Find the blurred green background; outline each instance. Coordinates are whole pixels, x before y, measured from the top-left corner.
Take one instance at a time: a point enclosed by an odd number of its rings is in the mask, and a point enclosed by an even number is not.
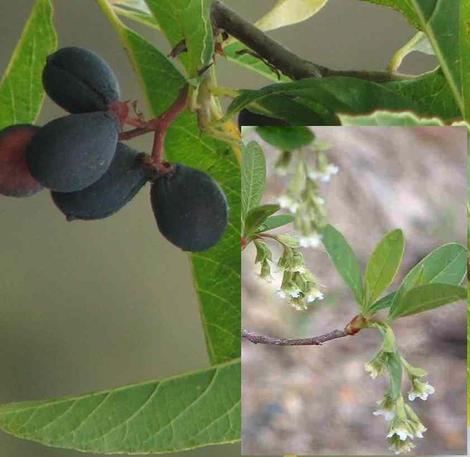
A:
[[[0,294],[1,312],[0,327],[1,403],[77,394],[175,374],[208,365],[195,295],[187,256],[166,242],[158,232],[148,202],[148,191],[144,190],[133,202],[115,216],[100,222],[66,223],[45,192],[29,199],[0,198]],[[270,34],[301,55],[327,66],[346,69],[384,69],[391,54],[415,33],[402,17],[394,11],[355,0],[332,0],[314,19]],[[60,46],[75,45],[90,48],[104,57],[115,70],[120,80],[124,99],[139,99],[141,108],[146,109],[136,79],[115,33],[93,0],[55,0],[56,22]],[[33,3],[32,0],[0,0],[0,75],[4,71]],[[47,448],[0,434],[0,456],[65,457],[84,455],[76,452]],[[221,84],[239,87],[257,87],[267,83],[264,79],[219,58],[217,67]],[[248,19],[257,19],[276,2],[266,0],[226,1]],[[239,445],[216,447],[175,454],[195,457],[223,455],[227,457],[240,455]],[[432,68],[434,58],[418,55],[406,62],[403,71],[418,72]],[[135,27],[166,53],[169,49],[166,40],[158,33]],[[44,123],[63,113],[47,100],[39,122]],[[132,143],[142,150],[150,150],[150,137]]]

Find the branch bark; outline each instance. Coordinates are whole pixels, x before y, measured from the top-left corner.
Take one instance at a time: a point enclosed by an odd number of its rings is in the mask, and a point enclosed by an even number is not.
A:
[[[334,330],[322,335],[312,337],[295,339],[273,337],[262,335],[243,329],[242,332],[242,337],[247,340],[255,344],[265,344],[281,346],[297,346],[316,345],[320,345],[328,341],[352,335],[346,330]]]
[[[218,0],[215,0],[212,5],[211,14],[212,22],[215,27],[223,30],[237,39],[264,59],[281,72],[294,80],[313,77],[317,78],[329,76],[349,76],[379,82],[384,82],[396,80],[409,79],[409,76],[375,71],[371,72],[367,71],[343,71],[333,70],[301,58],[278,42],[244,19],[231,9]]]

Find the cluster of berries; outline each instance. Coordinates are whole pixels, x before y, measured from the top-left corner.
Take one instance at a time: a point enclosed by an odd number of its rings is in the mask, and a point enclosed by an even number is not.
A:
[[[207,174],[181,164],[170,164],[147,154],[141,153],[119,141],[126,137],[122,127],[130,120],[127,103],[120,101],[119,84],[113,71],[103,59],[91,51],[75,47],[67,47],[59,50],[47,58],[42,77],[44,90],[55,103],[70,113],[52,121],[41,127],[23,124],[10,126],[0,132],[0,194],[19,197],[30,196],[45,188],[51,191],[52,200],[68,219],[94,220],[104,218],[116,212],[132,199],[147,182],[151,182],[151,203],[159,229],[170,242],[186,251],[203,251],[215,245],[224,234],[228,219],[228,207],[226,198],[220,186]],[[141,125],[149,125],[141,120]]]

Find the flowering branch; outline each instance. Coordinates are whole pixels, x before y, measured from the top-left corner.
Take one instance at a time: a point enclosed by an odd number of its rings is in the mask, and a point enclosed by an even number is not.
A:
[[[262,335],[243,329],[241,334],[243,338],[255,344],[265,344],[283,346],[321,345],[325,342],[336,339],[351,335],[345,331],[347,330],[334,330],[325,334],[313,337],[294,339],[273,337]]]
[[[327,68],[303,59],[286,48],[281,44],[269,37],[263,32],[240,16],[238,14],[218,0],[215,0],[212,5],[211,15],[213,24],[215,27],[223,30],[237,39],[253,51],[270,65],[294,80],[312,77],[318,78],[328,76],[350,76],[362,79],[378,82],[384,82],[405,79],[409,79],[409,76],[386,72],[372,71],[338,71]]]

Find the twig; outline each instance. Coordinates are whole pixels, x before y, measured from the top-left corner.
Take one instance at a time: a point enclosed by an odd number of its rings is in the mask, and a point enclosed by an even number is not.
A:
[[[313,337],[293,339],[272,337],[258,334],[244,329],[242,331],[242,337],[247,340],[255,344],[265,344],[283,346],[317,345],[320,345],[328,341],[352,335],[345,330],[334,330],[325,334]]]
[[[255,26],[244,19],[231,9],[218,0],[215,0],[212,5],[211,16],[214,27],[223,30],[237,39],[274,67],[292,79],[296,80],[313,77],[319,78],[329,76],[349,76],[377,82],[385,82],[413,78],[410,76],[387,72],[371,71],[349,71],[333,70],[303,59],[267,35]]]

